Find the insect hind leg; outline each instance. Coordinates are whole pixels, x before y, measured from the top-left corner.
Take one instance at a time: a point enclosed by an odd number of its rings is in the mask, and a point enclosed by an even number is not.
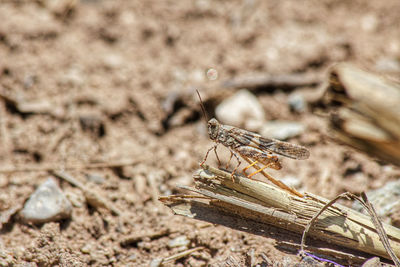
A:
[[[269,164],[265,164],[262,168],[260,168],[252,173],[248,175],[246,175],[248,179],[249,178],[250,178],[258,173],[262,172],[264,169],[268,168],[271,164],[270,162]],[[250,167],[256,164],[258,162],[257,161],[253,162],[251,165],[247,166]]]
[[[257,160],[253,162],[246,167],[242,170],[243,174],[247,177],[246,171],[248,171],[246,170],[253,166],[257,164],[259,162]]]

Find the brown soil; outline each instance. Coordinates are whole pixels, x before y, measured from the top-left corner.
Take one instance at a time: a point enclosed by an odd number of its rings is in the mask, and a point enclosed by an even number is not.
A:
[[[173,215],[170,210],[157,201],[159,195],[186,193],[177,189],[176,184],[192,185],[191,175],[212,143],[208,138],[193,89],[199,87],[211,113],[221,98],[212,98],[220,88],[220,82],[230,78],[253,73],[280,74],[302,72],[322,73],[332,64],[339,61],[350,61],[373,68],[383,62],[392,62],[400,58],[399,14],[400,4],[399,0],[379,1],[342,1],[338,0],[310,1],[214,1],[206,0],[184,1],[100,1],[44,0],[40,1],[1,1],[0,9],[0,166],[16,168],[49,165],[55,168],[123,160],[134,162],[133,166],[67,171],[124,212],[119,216],[87,205],[81,190],[59,179],[61,188],[74,205],[72,219],[36,226],[23,223],[14,215],[0,232],[0,259],[4,264],[33,262],[40,266],[57,265],[84,265],[147,266],[152,260],[177,254],[181,248],[168,248],[168,242],[183,234],[190,241],[188,248],[204,246],[202,250],[168,265],[181,266],[216,266],[227,262],[245,264],[248,252],[253,250],[257,262],[262,263],[262,252],[273,262],[300,262],[295,253],[274,245],[276,241]],[[290,90],[256,90],[268,118],[301,121],[307,129],[303,135],[289,141],[307,146],[312,154],[308,161],[283,160],[284,168],[278,172],[272,172],[276,178],[294,174],[301,182],[301,189],[330,199],[346,190],[355,193],[381,186],[398,175],[397,170],[333,141],[329,136],[326,117],[320,116],[310,108],[299,114],[290,111],[287,101]],[[36,187],[52,174],[44,171],[0,174],[0,208],[2,212],[23,204]],[[217,69],[219,77],[216,81],[209,80],[204,73],[211,68]],[[126,246],[120,244],[129,235],[139,236],[138,241]],[[97,183],[85,177],[95,174],[105,179]],[[298,88],[313,95],[318,88]],[[221,150],[221,159],[230,155]],[[216,164],[211,156],[208,163]],[[173,102],[175,93],[179,101]]]

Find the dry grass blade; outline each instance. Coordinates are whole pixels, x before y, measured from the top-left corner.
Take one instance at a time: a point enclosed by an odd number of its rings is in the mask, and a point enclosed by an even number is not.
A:
[[[362,193],[362,199],[358,197],[353,194],[345,192],[339,195],[329,202],[316,214],[313,217],[307,225],[303,233],[301,241],[301,254],[304,250],[306,236],[311,227],[322,213],[336,202],[339,198],[346,198],[358,200],[366,209],[370,215],[373,223],[376,229],[380,239],[387,252],[397,267],[399,267],[400,265],[399,259],[398,259],[391,246],[386,233],[383,227],[382,223],[379,219],[372,205],[369,201],[365,193]]]
[[[184,251],[171,256],[166,258],[163,258],[162,263],[166,263],[172,261],[174,261],[187,256],[197,251],[204,249],[204,247],[198,247],[190,249]]]
[[[109,201],[101,196],[96,192],[77,180],[72,176],[65,172],[62,172],[52,171],[53,175],[66,181],[82,190],[86,199],[86,200],[89,204],[97,209],[100,208],[104,208],[111,211],[113,213],[118,216],[122,214],[122,212],[118,209]]]
[[[400,262],[398,258],[392,248],[389,241],[381,221],[380,221],[376,212],[373,206],[368,199],[366,194],[363,192],[361,195],[362,199],[357,198],[365,207],[371,216],[373,222],[378,232],[380,238],[385,248],[397,267],[400,267]]]

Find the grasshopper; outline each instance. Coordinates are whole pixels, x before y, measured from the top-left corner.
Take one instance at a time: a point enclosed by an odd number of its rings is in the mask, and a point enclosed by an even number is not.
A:
[[[300,193],[282,183],[263,171],[266,168],[270,168],[278,170],[282,168],[281,164],[277,155],[299,160],[303,160],[308,158],[310,154],[308,150],[304,147],[290,143],[270,138],[266,138],[256,133],[252,132],[232,126],[221,124],[217,119],[213,118],[207,122],[208,130],[208,134],[211,140],[215,141],[215,145],[208,150],[200,166],[203,166],[207,158],[210,151],[214,150],[220,168],[221,163],[216,150],[219,143],[230,149],[231,155],[229,163],[233,155],[237,159],[238,163],[232,172],[232,178],[238,168],[241,164],[238,154],[250,164],[243,169],[243,173],[249,178],[260,172],[272,182],[280,187],[293,193],[299,196],[303,196]],[[201,98],[200,93],[196,90],[199,97],[202,110],[205,117],[207,119],[205,108]],[[246,175],[246,170],[253,166],[258,170],[248,175]],[[262,163],[263,167],[258,167],[257,163]]]

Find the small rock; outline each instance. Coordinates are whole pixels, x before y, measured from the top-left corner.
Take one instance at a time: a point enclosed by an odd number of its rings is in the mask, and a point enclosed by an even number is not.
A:
[[[124,61],[123,57],[117,54],[111,54],[111,53],[103,56],[102,60],[103,66],[109,69],[115,69],[120,67],[124,65]]]
[[[15,266],[17,264],[13,258],[14,258],[13,255],[14,253],[10,251],[7,251],[5,247],[2,247],[0,251],[0,266]]]
[[[190,242],[187,238],[186,236],[180,236],[178,237],[173,239],[168,242],[168,247],[171,248],[177,247],[188,246]]]
[[[86,179],[89,181],[93,182],[97,184],[103,184],[105,180],[105,178],[101,175],[97,174],[93,174],[89,173],[90,174],[86,174]]]
[[[205,77],[204,70],[200,69],[195,69],[197,70],[192,71],[192,73],[190,73],[191,79],[194,83],[203,83],[205,79]]]
[[[306,102],[303,96],[304,95],[302,95],[298,93],[293,93],[291,94],[290,94],[288,99],[288,103],[291,109],[291,110],[301,113],[299,112],[304,112],[306,109]]]
[[[278,139],[281,140],[285,140],[295,136],[297,136],[303,133],[305,129],[305,127],[301,124],[296,122],[282,121],[272,121],[263,125],[263,126],[260,131],[260,134],[265,137]]]
[[[375,67],[375,69],[380,72],[400,72],[400,61],[394,58],[381,58],[376,62]]]
[[[378,17],[374,14],[367,14],[361,18],[361,29],[362,29],[367,32],[375,32],[377,29],[379,25],[379,21]]]
[[[131,255],[127,257],[127,261],[135,261],[137,259],[137,255],[135,254],[131,254]]]
[[[68,199],[66,198],[61,190],[53,179],[49,178],[49,179],[39,186],[36,191],[32,194],[21,212],[22,219],[26,222],[39,223],[43,223],[68,218],[71,216],[72,210],[72,206]]]
[[[98,137],[102,137],[105,136],[106,132],[105,124],[103,120],[104,119],[99,116],[93,115],[81,115],[79,118],[80,125],[83,131],[88,132]]]
[[[87,244],[85,245],[80,249],[82,253],[86,254],[90,254],[90,253],[92,250],[92,246],[91,244]]]
[[[85,78],[85,76],[81,69],[77,67],[75,67],[68,69],[65,73],[64,71],[61,78],[60,76],[59,83],[61,84],[70,87],[79,87],[84,85],[86,81]]]
[[[151,266],[149,267],[157,267],[161,266],[161,265],[163,261],[163,259],[161,258],[156,258],[152,260],[149,265]]]
[[[317,260],[310,256],[305,256],[303,259],[302,257],[301,264],[304,264],[299,266],[310,266],[321,267],[326,266],[322,263],[317,261]]]
[[[222,123],[239,127],[243,127],[251,131],[257,130],[259,129],[252,129],[248,128],[246,123],[250,120],[261,121],[265,121],[265,114],[263,109],[261,105],[255,96],[247,90],[240,90],[236,94],[220,103],[216,109],[216,116]]]

